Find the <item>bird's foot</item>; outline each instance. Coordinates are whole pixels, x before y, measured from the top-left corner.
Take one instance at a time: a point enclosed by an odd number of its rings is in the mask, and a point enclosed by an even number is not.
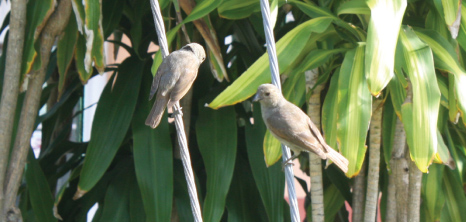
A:
[[[173,109],[172,117],[176,117],[174,116],[179,115],[183,116],[182,107],[179,107],[179,109]]]
[[[283,162],[282,163],[282,171],[284,171],[286,166],[289,165],[295,166],[294,165],[294,163],[289,160],[291,159],[287,160]]]

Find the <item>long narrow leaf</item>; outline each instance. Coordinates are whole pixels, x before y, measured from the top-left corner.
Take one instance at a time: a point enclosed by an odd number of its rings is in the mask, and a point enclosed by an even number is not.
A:
[[[233,175],[235,161],[236,157],[237,139],[236,113],[233,107],[228,107],[217,110],[213,110],[209,108],[200,105],[199,116],[196,126],[197,139],[207,172],[207,193],[204,203],[203,216],[206,221],[220,221],[223,214],[227,195]]]
[[[145,210],[148,221],[169,221],[171,217],[173,194],[173,157],[172,144],[166,119],[167,113],[163,118],[159,126],[154,130],[145,125],[145,119],[153,104],[153,102],[147,100],[151,87],[152,77],[148,68],[148,64],[146,64],[139,98],[132,122],[133,142],[133,151],[136,176],[141,192]]]
[[[440,91],[438,87],[434,68],[433,57],[431,49],[417,37],[413,30],[409,27],[403,27],[403,31],[400,34],[404,49],[404,55],[407,61],[407,71],[412,87],[412,100],[408,98],[402,106],[401,110],[402,118],[406,134],[411,157],[422,172],[428,172],[427,168],[432,162],[434,155],[437,151],[437,122],[440,100]]]
[[[371,115],[372,98],[368,88],[364,73],[364,59],[365,45],[361,43],[358,47],[347,52],[340,71],[338,86],[338,109],[337,132],[337,140],[340,146],[341,153],[349,160],[348,172],[345,174],[349,177],[355,177],[359,172],[363,163],[366,151],[366,147],[365,143]]]
[[[466,126],[466,87],[464,87],[466,84],[466,72],[463,67],[461,67],[457,59],[457,55],[454,48],[449,44],[447,40],[434,31],[426,30],[420,30],[416,31],[416,35],[423,41],[428,44],[434,54],[435,67],[442,70],[448,71],[454,75],[455,83],[456,98],[458,102],[457,104],[463,120],[463,122]]]
[[[365,73],[370,91],[374,96],[378,96],[382,90],[386,87],[392,77],[394,70],[395,57],[395,52],[401,23],[407,4],[406,0],[371,0],[367,2],[371,10],[371,18],[368,29],[365,62]]]
[[[246,143],[249,161],[255,182],[259,191],[263,203],[268,217],[268,221],[283,221],[284,215],[284,208],[288,207],[283,204],[284,187],[285,181],[284,174],[281,170],[281,164],[276,164],[267,168],[262,150],[263,142],[259,139],[264,137],[266,131],[266,127],[262,119],[259,104],[255,104],[253,108],[254,125],[246,124]]]
[[[270,75],[268,55],[267,53],[263,55],[234,82],[211,102],[208,106],[214,109],[217,109],[221,107],[235,104],[248,98],[255,93],[259,85],[270,81]],[[277,42],[276,47],[277,58],[279,63],[280,72],[287,69],[304,47],[312,32],[320,33],[326,30],[330,24],[332,18],[324,17],[310,20],[298,26],[290,31]]]
[[[77,199],[84,193],[90,190],[99,180],[108,168],[120,146],[130,125],[134,110],[136,106],[143,70],[144,64],[136,58],[132,57],[123,62],[119,70],[118,76],[113,86],[113,78],[108,82],[100,98],[96,111],[91,133],[91,139],[87,151],[78,187]]]

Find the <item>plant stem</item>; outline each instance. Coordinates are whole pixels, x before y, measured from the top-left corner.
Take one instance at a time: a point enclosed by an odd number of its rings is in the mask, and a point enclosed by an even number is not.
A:
[[[5,174],[7,166],[10,148],[14,116],[16,107],[19,90],[19,81],[21,74],[21,64],[23,51],[26,19],[26,8],[27,0],[16,0],[11,2],[10,20],[8,42],[6,55],[5,74],[3,82],[3,87],[0,108],[0,191],[0,220],[3,220],[6,216],[4,213],[4,184]]]
[[[62,31],[68,22],[71,12],[71,0],[60,0],[57,8],[51,16],[41,34],[40,41],[41,41],[40,54],[42,63],[40,69],[34,72],[29,81],[28,87],[21,114],[18,127],[18,131],[7,174],[7,182],[5,192],[5,202],[4,209],[6,210],[14,207],[17,194],[20,184],[23,172],[28,151],[30,146],[29,143],[34,128],[34,124],[38,111],[41,94],[52,47],[54,44],[56,38]]]
[[[409,172],[409,188],[408,209],[408,221],[412,222],[416,222],[420,221],[420,199],[421,191],[422,173],[418,168],[413,161],[410,161]]]
[[[367,189],[365,207],[365,212],[364,221],[371,222],[376,220],[377,207],[378,203],[379,191],[378,186],[379,180],[379,176],[380,168],[379,170],[380,160],[381,131],[382,127],[382,100],[374,98],[373,103],[373,111],[372,118],[370,126],[370,143],[368,176]]]
[[[314,222],[322,222],[325,220],[324,207],[323,180],[322,182],[322,161],[319,156],[318,156],[312,152],[309,152],[310,175],[311,189],[312,220]],[[322,85],[317,85],[314,89],[312,94],[309,100],[308,114],[311,119],[316,126],[320,128],[321,122],[320,113],[321,107],[321,103],[320,98],[321,92],[325,87]],[[313,69],[315,70],[305,71],[307,89],[313,88],[317,81],[318,77],[318,69]]]
[[[355,177],[353,187],[353,192],[352,190],[353,196],[352,204],[353,216],[352,221],[361,221],[363,220],[364,212],[364,202],[366,178],[365,174],[366,168],[366,161],[364,161],[361,167],[359,174]]]

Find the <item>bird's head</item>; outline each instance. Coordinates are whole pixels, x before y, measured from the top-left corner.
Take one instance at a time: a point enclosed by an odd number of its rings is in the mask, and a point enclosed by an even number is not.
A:
[[[182,50],[188,50],[194,53],[199,60],[199,64],[200,64],[205,60],[206,56],[206,54],[204,48],[200,44],[196,43],[192,43],[188,44],[183,47],[182,46]]]
[[[276,86],[275,86],[271,84],[263,84],[259,86],[257,91],[253,99],[253,103],[258,101],[262,104],[260,105],[269,106],[277,106],[283,97],[281,93]]]

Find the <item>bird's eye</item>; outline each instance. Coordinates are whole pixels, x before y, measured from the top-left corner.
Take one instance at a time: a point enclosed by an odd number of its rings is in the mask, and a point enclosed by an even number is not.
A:
[[[268,96],[271,94],[268,92],[266,92],[265,95]]]

